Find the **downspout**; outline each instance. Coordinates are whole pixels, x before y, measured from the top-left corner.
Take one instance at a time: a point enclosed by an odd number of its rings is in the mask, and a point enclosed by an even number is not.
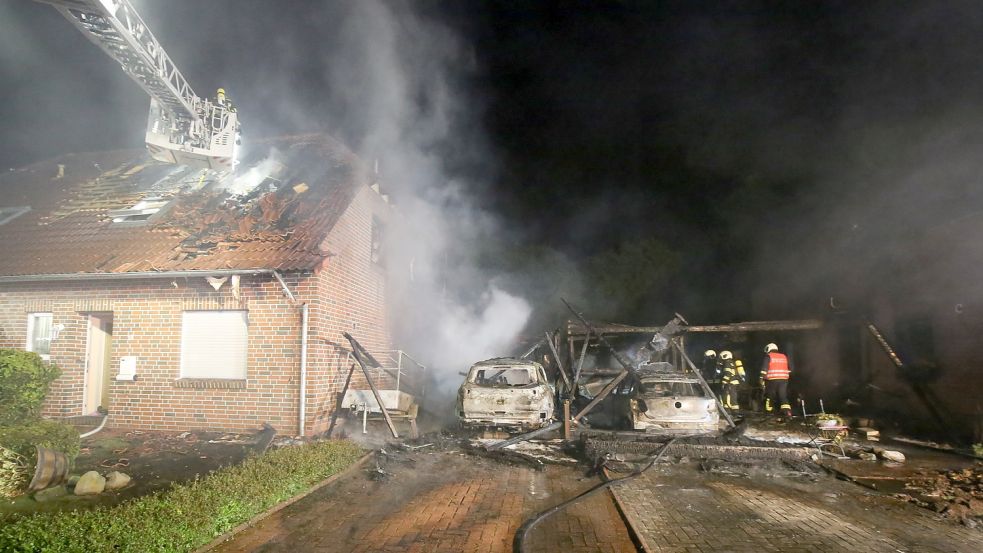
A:
[[[104,415],[103,416],[102,420],[98,426],[98,427],[88,432],[84,433],[80,435],[80,439],[82,438],[86,438],[95,434],[102,430],[106,423],[108,418],[108,414]]]
[[[308,341],[309,323],[309,305],[305,302],[300,305],[301,314],[302,334],[300,371],[298,427],[298,437],[305,437],[307,373]],[[281,274],[277,271],[273,271],[272,274],[279,283],[290,301],[296,305],[298,303],[296,298],[287,285]]]
[[[309,312],[309,307],[307,303],[301,304],[302,332],[301,356],[300,379],[299,418],[299,430],[298,434],[301,438],[305,436],[306,404],[307,366],[308,340]]]

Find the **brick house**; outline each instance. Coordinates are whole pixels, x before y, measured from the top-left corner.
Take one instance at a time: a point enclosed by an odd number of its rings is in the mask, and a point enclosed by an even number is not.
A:
[[[353,332],[370,351],[391,350],[387,319],[386,280],[380,255],[381,236],[392,209],[357,158],[340,144],[321,134],[271,140],[253,148],[263,154],[245,159],[235,176],[155,162],[142,150],[68,155],[12,171],[0,177],[0,347],[34,350],[62,369],[46,401],[45,416],[61,418],[109,411],[108,426],[168,430],[206,429],[247,430],[268,422],[286,434],[319,432],[325,428],[347,373],[345,331]]]

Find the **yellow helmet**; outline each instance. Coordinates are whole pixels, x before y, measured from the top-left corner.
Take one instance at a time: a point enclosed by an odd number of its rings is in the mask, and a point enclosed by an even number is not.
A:
[[[224,89],[225,88],[218,88],[217,90],[217,94],[224,94],[226,93]]]

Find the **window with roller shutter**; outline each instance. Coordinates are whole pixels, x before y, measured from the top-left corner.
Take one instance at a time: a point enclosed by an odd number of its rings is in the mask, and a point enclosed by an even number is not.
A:
[[[181,378],[196,379],[245,379],[247,366],[248,326],[247,311],[187,311],[183,312],[182,329]]]

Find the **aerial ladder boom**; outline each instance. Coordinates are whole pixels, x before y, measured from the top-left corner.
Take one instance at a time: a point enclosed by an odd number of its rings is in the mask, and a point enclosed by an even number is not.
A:
[[[237,112],[220,88],[214,101],[197,96],[186,80],[128,0],[34,0],[53,6],[91,41],[119,63],[124,71],[150,95],[151,101],[146,137],[147,150],[157,160],[219,170],[232,170],[236,162],[239,126]]]

